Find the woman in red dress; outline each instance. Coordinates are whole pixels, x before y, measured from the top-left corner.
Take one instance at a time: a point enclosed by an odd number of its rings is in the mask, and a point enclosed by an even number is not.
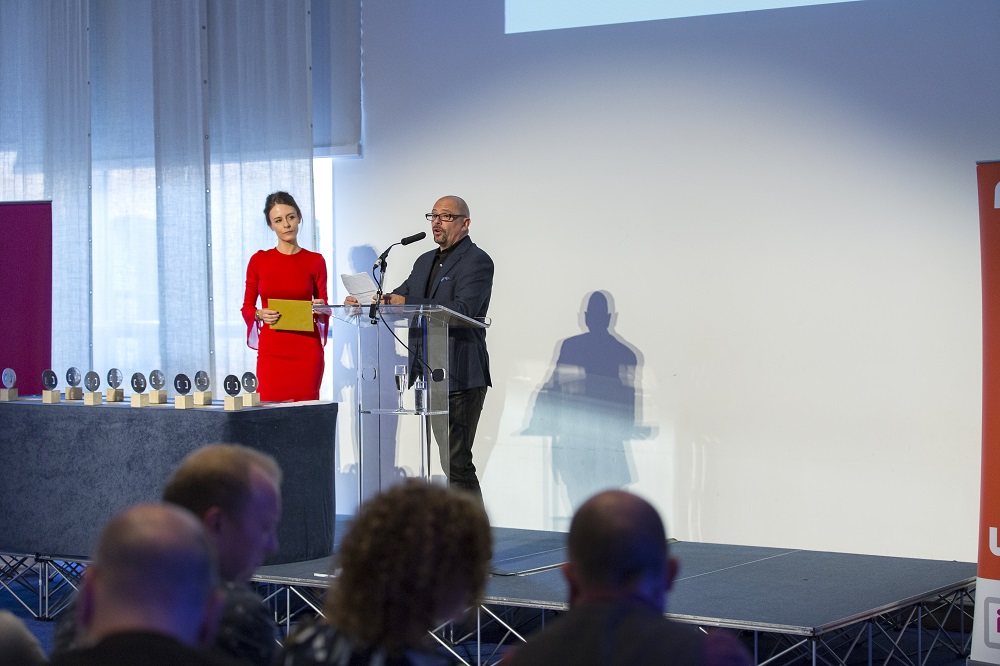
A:
[[[324,368],[323,348],[328,324],[328,316],[314,316],[313,331],[276,330],[271,327],[280,317],[279,311],[267,308],[269,299],[311,300],[313,304],[327,304],[327,277],[325,261],[321,255],[301,248],[296,241],[302,214],[293,197],[285,192],[275,192],[267,197],[264,212],[267,225],[277,234],[276,248],[255,252],[248,265],[242,314],[248,326],[248,345],[258,351],[257,376],[261,400],[274,402],[318,399]]]

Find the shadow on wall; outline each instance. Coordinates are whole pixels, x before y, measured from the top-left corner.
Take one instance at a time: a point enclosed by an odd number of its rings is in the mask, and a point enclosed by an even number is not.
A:
[[[547,380],[538,391],[529,412],[528,423],[521,435],[551,437],[551,471],[553,484],[547,500],[555,507],[559,506],[558,492],[564,487],[570,506],[565,521],[581,503],[597,491],[608,488],[622,488],[637,480],[633,456],[628,446],[629,440],[649,438],[652,428],[641,425],[641,402],[636,399],[641,393],[640,372],[643,358],[641,352],[621,339],[614,331],[616,316],[611,295],[605,291],[595,291],[585,296],[581,318],[585,332],[561,341],[556,349],[554,365]]]

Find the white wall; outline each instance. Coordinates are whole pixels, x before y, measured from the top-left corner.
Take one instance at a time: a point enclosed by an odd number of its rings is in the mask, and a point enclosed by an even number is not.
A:
[[[967,560],[976,559],[980,436],[981,308],[975,161],[1000,158],[1000,4],[990,0],[883,0],[505,36],[502,0],[365,2],[363,10],[365,157],[336,162],[333,178],[337,268],[348,271],[350,248],[365,244],[379,248],[428,226],[421,216],[441,194],[462,194],[472,206],[472,236],[497,262],[489,340],[494,378],[474,451],[493,523],[518,528],[563,529],[572,510],[563,477],[590,489],[621,482],[655,502],[679,539]],[[553,403],[537,394],[552,375],[561,340],[583,334],[583,310],[595,290],[610,295],[615,313],[611,339],[585,339],[590,400],[563,395],[558,418],[543,414]],[[622,449],[620,428],[595,415],[630,393],[617,377],[594,383],[598,363],[624,347],[636,353],[636,416]],[[427,241],[392,251],[387,283],[399,284],[417,255],[433,246]],[[583,450],[554,451],[553,424],[596,433]]]

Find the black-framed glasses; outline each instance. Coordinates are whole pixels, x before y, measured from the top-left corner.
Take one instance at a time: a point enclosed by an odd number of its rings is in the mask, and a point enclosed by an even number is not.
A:
[[[439,218],[443,222],[448,223],[458,218],[463,218],[466,216],[448,213],[441,213],[437,214],[431,213],[426,213],[425,218],[429,221],[433,222],[435,218]]]

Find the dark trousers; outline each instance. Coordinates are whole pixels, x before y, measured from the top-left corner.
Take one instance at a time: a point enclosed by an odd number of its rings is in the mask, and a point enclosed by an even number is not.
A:
[[[447,474],[450,486],[473,493],[482,501],[482,494],[473,459],[472,447],[487,391],[487,386],[449,392],[449,429],[447,450],[439,444],[442,467]]]

